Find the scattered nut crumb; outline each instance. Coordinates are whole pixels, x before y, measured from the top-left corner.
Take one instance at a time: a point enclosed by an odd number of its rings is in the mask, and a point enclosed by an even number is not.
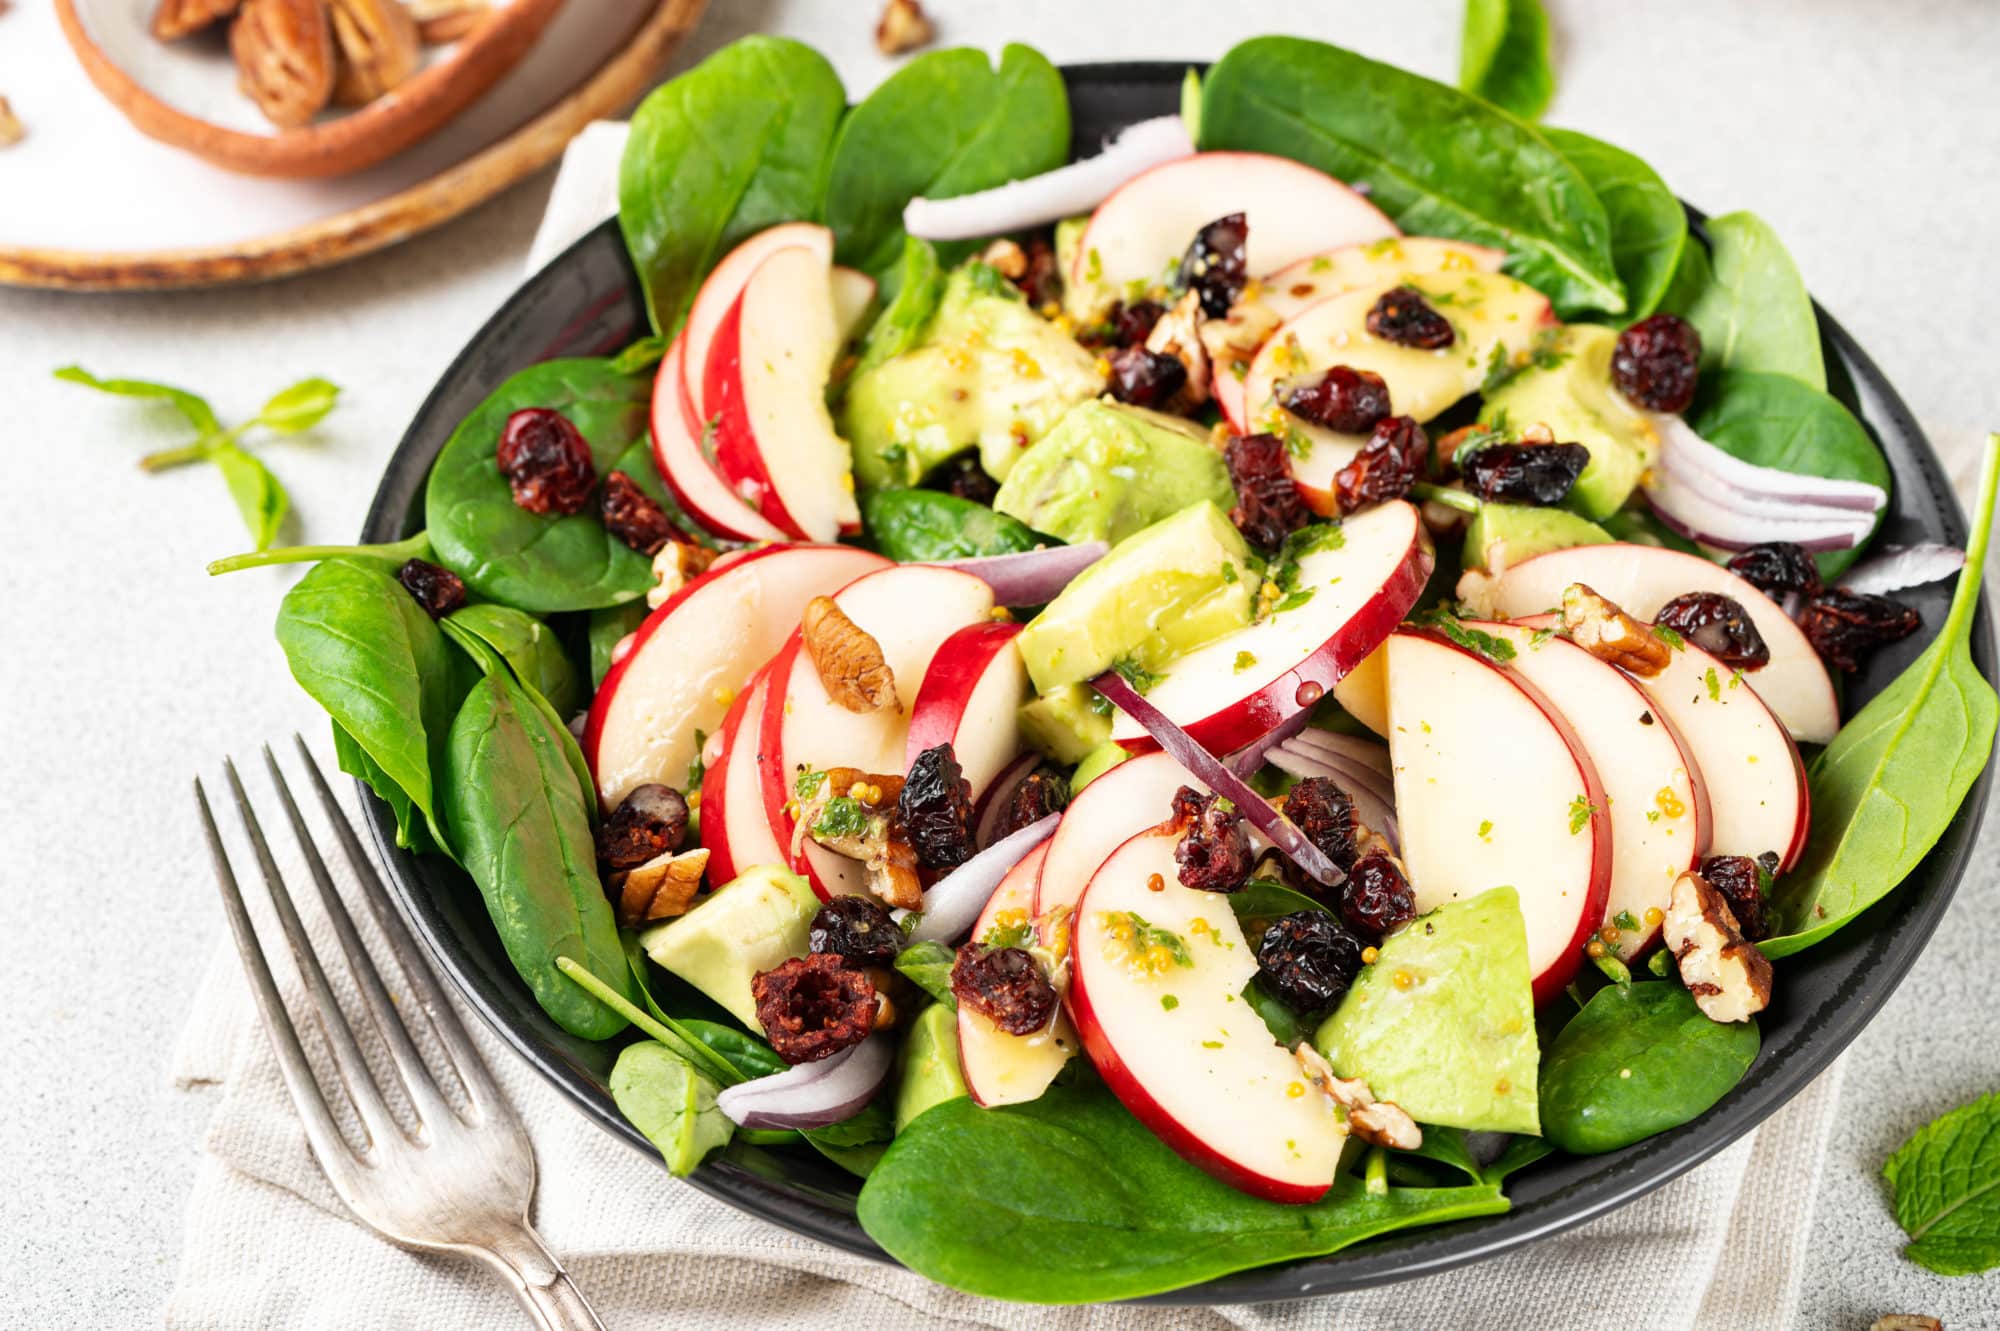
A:
[[[1376,1099],[1363,1080],[1338,1078],[1327,1060],[1308,1041],[1302,1041],[1294,1048],[1294,1056],[1307,1080],[1331,1098],[1346,1111],[1349,1130],[1362,1141],[1399,1150],[1416,1150],[1422,1145],[1422,1131],[1410,1115],[1393,1103]]]
[[[1909,1314],[1888,1314],[1874,1320],[1869,1331],[1943,1331],[1943,1325],[1939,1319],[1927,1315]]]
[[[25,132],[21,123],[13,111],[9,102],[4,96],[0,96],[0,148],[11,146],[19,142],[24,136]]]
[[[876,42],[880,53],[889,56],[901,55],[928,45],[935,37],[935,29],[918,0],[887,0],[876,29]]]

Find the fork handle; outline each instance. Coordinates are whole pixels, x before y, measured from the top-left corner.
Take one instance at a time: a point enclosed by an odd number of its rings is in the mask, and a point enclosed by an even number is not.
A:
[[[517,1231],[495,1234],[475,1252],[501,1275],[531,1318],[538,1331],[605,1331],[604,1326],[559,1261],[530,1225],[523,1223]]]

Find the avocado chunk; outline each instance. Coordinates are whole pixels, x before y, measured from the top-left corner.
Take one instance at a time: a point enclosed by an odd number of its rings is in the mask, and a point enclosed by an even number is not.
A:
[[[1236,498],[1221,453],[1211,442],[1207,431],[1187,420],[1102,399],[1074,406],[1052,432],[1016,459],[992,507],[1068,544],[1103,539],[1117,544],[1136,532],[1199,501],[1208,500],[1227,511]]]
[[[1535,555],[1566,548],[1612,542],[1612,536],[1602,528],[1566,510],[1489,502],[1482,504],[1467,527],[1463,547],[1463,565],[1496,574]]]
[[[1618,335],[1613,328],[1582,324],[1565,326],[1529,366],[1486,395],[1479,421],[1515,432],[1537,422],[1548,426],[1557,441],[1583,444],[1591,459],[1565,501],[1568,507],[1595,521],[1622,508],[1658,451],[1658,434],[1644,414],[1614,389],[1609,366]]]
[[[775,865],[754,865],[718,888],[686,914],[642,931],[638,941],[653,961],[708,996],[751,1029],[761,1033],[751,986],[753,976],[808,951],[808,925],[821,904],[804,879]]]
[[[1107,742],[1091,750],[1077,765],[1071,777],[1071,791],[1072,797],[1097,778],[1130,758],[1131,754],[1120,745]]]
[[[1240,534],[1215,503],[1203,499],[1129,536],[1073,580],[1015,639],[1031,679],[1041,693],[1093,678],[1120,662],[1156,672],[1176,657],[1248,624],[1260,572]]]
[[[952,273],[936,312],[915,348],[860,371],[848,385],[840,409],[840,432],[852,442],[856,482],[864,491],[916,484],[933,466],[962,451],[977,446],[984,470],[1002,480],[1023,451],[1054,428],[1071,406],[1097,395],[1104,383],[1094,355],[1027,306],[1019,292],[985,264],[971,264]]]
[[[955,1011],[943,1003],[932,1003],[917,1016],[899,1052],[899,1076],[894,1106],[894,1129],[899,1135],[912,1120],[933,1106],[968,1094],[960,1063]]]
[[[1420,1122],[1474,1130],[1539,1134],[1537,1083],[1538,1053],[1525,928],[1514,888],[1498,886],[1470,899],[1452,902],[1420,917],[1383,941],[1376,961],[1364,967],[1338,1008],[1320,1027],[1314,1042],[1340,1076],[1361,1078],[1378,1098],[1394,1102]]]
[[[1052,690],[1023,704],[1017,714],[1018,724],[1028,745],[1056,762],[1066,765],[1077,764],[1096,748],[1109,742],[1111,730],[1110,704],[1082,683],[1072,683]]]

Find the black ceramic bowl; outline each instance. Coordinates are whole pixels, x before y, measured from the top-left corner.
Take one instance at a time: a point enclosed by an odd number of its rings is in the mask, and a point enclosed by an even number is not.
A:
[[[1982,777],[1936,848],[1900,888],[1833,939],[1781,963],[1776,1003],[1763,1019],[1763,1050],[1746,1078],[1698,1121],[1619,1152],[1590,1158],[1553,1157],[1517,1174],[1507,1187],[1514,1204],[1510,1214],[1394,1236],[1327,1258],[1245,1272],[1157,1297],[1166,1304],[1262,1301],[1336,1292],[1449,1270],[1561,1231],[1633,1201],[1724,1148],[1796,1095],[1858,1034],[1914,963],[1944,913],[1965,866],[1993,778]],[[529,280],[469,343],[428,398],[392,458],[362,533],[368,542],[397,539],[421,527],[423,489],[431,464],[458,422],[510,374],[545,358],[611,353],[645,331],[642,298],[614,222],[606,222]],[[414,857],[395,848],[393,818],[367,791],[375,839],[403,908],[440,968],[501,1036],[589,1118],[636,1149],[635,1170],[662,1164],[656,1152],[618,1113],[605,1086],[614,1050],[570,1037],[547,1019],[509,965],[470,881],[449,860]],[[1879,540],[1966,543],[1966,524],[1933,452],[1890,384],[1833,319],[1818,311],[1833,387],[1879,442],[1895,476],[1892,500]],[[846,1250],[887,1260],[854,1219],[855,1180],[814,1156],[735,1148],[691,1177],[693,1186],[744,1211]],[[1077,66],[1067,70],[1077,148],[1087,153],[1125,123],[1174,111],[1184,65],[1146,63]],[[1846,689],[1850,712],[1893,678],[1929,640],[1928,632],[1879,653]],[[1990,615],[1982,605],[1976,627],[1974,655],[1988,678],[1995,676]],[[1933,633],[1949,599],[1949,584],[1920,591],[1914,599]]]

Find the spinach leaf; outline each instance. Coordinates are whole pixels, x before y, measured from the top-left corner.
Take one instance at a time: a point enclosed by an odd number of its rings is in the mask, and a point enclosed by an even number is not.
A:
[[[722,1023],[696,1018],[681,1018],[678,1023],[683,1033],[695,1037],[734,1068],[744,1081],[785,1072],[788,1066],[767,1043],[748,1033]]]
[[[898,954],[894,964],[896,970],[938,1001],[956,1009],[956,1000],[951,988],[950,975],[955,959],[955,951],[948,945],[940,942],[928,941],[911,945]]]
[[[421,810],[417,808],[411,798],[367,753],[337,720],[331,723],[336,759],[340,770],[365,782],[376,795],[389,805],[397,825],[397,845],[419,854],[441,849],[431,836]]]
[[[1485,1179],[1480,1168],[1471,1155],[1463,1129],[1426,1124],[1422,1126],[1422,1142],[1411,1152],[1392,1152],[1389,1162],[1392,1167],[1400,1160],[1415,1158],[1445,1166],[1474,1183],[1498,1181]]]
[[[636,1041],[620,1052],[607,1084],[619,1111],[659,1149],[671,1173],[678,1177],[688,1176],[708,1153],[729,1143],[735,1124],[716,1106],[717,1086],[666,1047],[652,1041]]]
[[[1519,1170],[1553,1153],[1557,1148],[1544,1138],[1519,1134],[1510,1141],[1500,1155],[1484,1168],[1481,1176],[1489,1183],[1498,1184]]]
[[[520,675],[508,658],[489,642],[461,624],[453,616],[439,622],[446,637],[462,649],[485,675],[506,674],[520,686],[525,697],[541,714],[551,728],[562,757],[570,769],[582,798],[582,803],[593,829],[597,826],[599,813],[594,776],[575,736],[569,729],[564,718],[542,694],[533,679]]]
[[[1139,1297],[1271,1262],[1328,1254],[1370,1237],[1413,1226],[1505,1212],[1508,1204],[1496,1187],[1402,1189],[1371,1196],[1353,1175],[1341,1175],[1323,1201],[1285,1206],[1241,1194],[1185,1162],[1128,1113],[1097,1080],[1081,1079],[1026,1104],[984,1110],[963,1097],[940,1104],[913,1121],[887,1150],[860,1193],[857,1213],[865,1231],[902,1263],[941,1284],[991,1297],[1042,1303],[1080,1303]]]
[[[862,501],[865,528],[877,552],[900,562],[961,559],[1026,551],[1042,545],[1059,544],[1011,517],[977,503],[940,491],[917,489],[881,489],[865,494]]]
[[[1548,18],[1539,0],[1467,0],[1462,33],[1459,87],[1531,122],[1543,115],[1555,91]]]
[[[1543,1135],[1558,1148],[1576,1154],[1593,1154],[1618,1149],[1695,1119],[1722,1098],[1740,1080],[1756,1057],[1760,1037],[1755,1022],[1721,1024],[1703,1015],[1686,989],[1673,982],[1652,981],[1603,987],[1563,1029],[1546,1052],[1540,1074],[1540,1119]]]
[[[1904,1254],[1930,1270],[1945,1276],[1978,1274],[2000,1266],[2000,1092],[1957,1108],[1922,1128],[1884,1164],[1883,1173],[1893,1192],[1896,1221],[1912,1239]]]
[[[262,550],[272,546],[290,508],[289,497],[284,487],[264,463],[232,441],[222,440],[209,447],[208,458],[220,472],[256,549]]]
[[[749,236],[778,223],[812,218],[817,212],[829,149],[847,97],[832,64],[812,48],[791,39],[758,35],[733,42],[688,72],[655,89],[637,109],[620,168],[618,217],[656,331],[668,335],[678,330],[699,284],[722,255]]]
[[[1609,222],[1612,260],[1626,291],[1628,306],[1623,318],[1630,323],[1651,314],[1658,306],[1673,279],[1689,236],[1686,211],[1677,198],[1647,163],[1629,152],[1577,131],[1549,127],[1542,133],[1583,175],[1604,207]]]
[[[1754,464],[1804,475],[1862,481],[1890,491],[1893,479],[1879,448],[1859,421],[1835,399],[1793,377],[1770,373],[1728,371],[1704,379],[1687,420],[1701,436],[1730,454]],[[1819,555],[1817,560],[1823,576],[1831,580],[1861,556],[1862,545]]]
[[[607,1039],[621,1031],[628,1020],[558,969],[557,958],[576,960],[629,1002],[634,988],[610,906],[597,873],[595,848],[583,793],[566,759],[556,727],[510,673],[498,669],[475,684],[451,726],[441,800],[467,870],[479,888],[511,962],[549,1016],[570,1033],[586,1039]]]
[[[1206,75],[1202,114],[1202,148],[1263,151],[1293,158],[1347,181],[1367,183],[1372,201],[1407,231],[1499,247],[1508,251],[1507,271],[1549,295],[1564,316],[1589,308],[1619,315],[1628,305],[1612,261],[1610,224],[1587,179],[1534,128],[1454,89],[1330,45],[1291,37],[1259,37],[1236,45]]]
[[[1317,1028],[1320,1014],[1301,1015],[1270,991],[1260,974],[1247,982],[1240,996],[1260,1017],[1275,1042],[1292,1049],[1302,1042],[1309,1042]]]
[[[311,377],[289,386],[268,399],[256,418],[256,424],[280,434],[300,433],[316,425],[334,409],[340,389],[325,378]]]
[[[426,492],[426,526],[439,561],[485,598],[537,613],[592,609],[636,599],[654,583],[649,560],[606,530],[593,504],[575,515],[537,515],[517,506],[496,462],[496,447],[507,416],[522,408],[547,407],[565,414],[589,442],[598,476],[623,468],[656,499],[660,488],[656,470],[638,445],[645,441],[651,384],[645,376],[620,376],[605,359],[547,361],[511,376],[459,425],[433,465]]]
[[[167,403],[201,436],[220,435],[222,427],[210,404],[197,394],[172,386],[150,381],[118,378],[101,380],[76,364],[55,370],[54,378],[112,395]]]
[[[213,576],[250,568],[296,563],[315,563],[330,559],[339,558],[382,566],[392,576],[409,559],[435,560],[426,532],[419,532],[401,541],[372,545],[322,546],[284,546],[242,553],[215,560],[208,564],[206,571]]]
[[[836,234],[836,259],[890,281],[903,246],[902,210],[912,197],[942,198],[974,192],[1061,167],[1069,158],[1070,122],[1067,93],[1059,72],[1037,51],[1021,44],[1008,44],[995,69],[983,52],[971,49],[938,50],[916,57],[890,76],[845,118],[835,139],[828,168],[822,217]],[[970,252],[972,242],[955,247]]]
[[[590,611],[587,633],[593,689],[601,685],[612,664],[612,653],[619,641],[638,628],[650,612],[650,607],[642,600]]]
[[[935,247],[925,240],[906,236],[893,298],[883,307],[865,334],[856,365],[849,378],[865,372],[917,346],[942,300],[946,278]]]
[[[1246,882],[1239,891],[1229,894],[1227,899],[1238,919],[1248,932],[1253,923],[1262,924],[1283,916],[1304,911],[1332,913],[1326,904],[1291,888],[1274,879],[1259,877]]]
[[[480,603],[462,607],[447,618],[450,623],[483,642],[503,658],[519,680],[536,691],[562,719],[574,713],[585,699],[576,671],[554,633],[540,619],[508,606]]]
[[[400,789],[427,821],[432,839],[442,847],[454,846],[445,832],[438,792],[443,744],[465,679],[440,630],[391,575],[376,565],[337,557],[314,566],[283,598],[274,630],[295,680],[333,718],[386,781]]]
[[[1774,901],[1780,935],[1758,945],[1769,957],[1784,957],[1812,945],[1844,926],[1899,884],[1937,843],[1994,750],[1996,693],[1971,659],[1970,645],[2000,477],[2000,434],[1989,436],[1980,493],[1965,564],[1939,636],[1892,683],[1851,718],[1808,768],[1813,819],[1808,847],[1798,867],[1778,880]]]
[[[1809,294],[1791,258],[1769,225],[1750,212],[1735,212],[1706,222],[1709,246],[1686,245],[1671,286],[1661,306],[1688,319],[1702,336],[1702,373],[1733,369],[1789,375],[1823,391],[1827,382],[1819,331]]]

